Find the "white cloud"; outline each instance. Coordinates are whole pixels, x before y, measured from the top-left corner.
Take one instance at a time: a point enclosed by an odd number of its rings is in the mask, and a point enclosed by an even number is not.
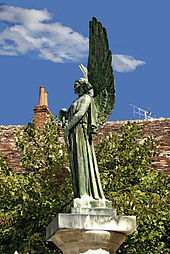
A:
[[[132,57],[133,56],[124,55],[120,55],[116,54],[118,55],[112,55],[112,59],[114,70],[118,72],[128,72],[133,71],[135,70],[137,66],[144,65],[145,63],[145,61],[137,60]]]
[[[26,54],[31,53],[31,51],[37,52],[38,56],[43,59],[49,60],[55,62],[63,62],[66,60],[77,61],[86,56],[88,51],[88,38],[75,31],[68,27],[63,26],[57,22],[51,22],[52,16],[46,9],[42,10],[29,9],[11,6],[1,5],[0,8],[0,24],[5,25],[4,29],[0,33],[0,55],[13,55]]]
[[[3,30],[0,30],[0,55],[11,55],[9,56],[24,54],[28,54],[32,52],[36,52],[39,57],[43,59],[48,60],[55,62],[74,61],[80,61],[80,58],[87,57],[88,53],[88,43],[89,41],[87,37],[85,37],[79,33],[74,31],[69,27],[64,26],[57,22],[52,22],[52,16],[46,9],[42,10],[29,9],[18,7],[4,5],[0,5],[0,24],[4,26]],[[145,62],[140,60],[135,60],[133,57],[124,55],[113,55],[113,60],[114,70],[121,72],[127,72],[135,70],[137,66],[145,64]]]

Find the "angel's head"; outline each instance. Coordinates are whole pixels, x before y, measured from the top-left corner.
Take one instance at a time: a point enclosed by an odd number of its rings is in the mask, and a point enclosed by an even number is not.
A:
[[[88,95],[93,96],[94,94],[92,85],[90,84],[86,78],[79,78],[79,79],[75,81],[74,88],[74,92],[78,95],[80,96],[84,94],[90,94]]]

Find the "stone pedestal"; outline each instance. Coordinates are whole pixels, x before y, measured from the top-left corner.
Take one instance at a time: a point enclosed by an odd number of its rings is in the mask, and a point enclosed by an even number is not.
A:
[[[69,229],[60,229],[51,237],[51,241],[56,245],[62,250],[64,254],[68,254],[72,253],[76,254],[83,253],[92,253],[97,251],[97,253],[114,253],[115,249],[116,251],[126,238],[126,234],[121,233],[112,231],[96,230],[85,230]]]
[[[94,201],[81,200],[75,199],[74,201],[72,210],[70,214],[58,214],[48,226],[46,230],[46,237],[47,241],[51,241],[62,250],[64,254],[68,254],[91,253],[93,254],[98,253],[114,253],[120,246],[129,234],[133,233],[136,228],[136,220],[135,216],[117,216],[116,211],[110,208],[110,201],[101,201],[92,200]],[[95,208],[98,202],[99,206]],[[95,207],[92,206],[95,204]]]

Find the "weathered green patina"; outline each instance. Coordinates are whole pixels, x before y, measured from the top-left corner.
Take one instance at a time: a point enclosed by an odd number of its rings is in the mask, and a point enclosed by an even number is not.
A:
[[[92,138],[92,134],[97,132],[100,127],[107,119],[113,109],[115,101],[115,94],[114,81],[111,52],[109,49],[106,31],[99,22],[94,17],[90,24],[89,56],[88,65],[88,70],[81,65],[85,78],[81,78],[76,81],[74,85],[74,90],[78,97],[72,104],[68,111],[65,109],[60,110],[59,118],[63,122],[64,132],[64,138],[68,146],[73,183],[74,193],[75,198],[86,198],[96,200],[105,199],[104,196],[100,180],[99,172],[96,158]],[[66,120],[68,120],[68,124],[66,126]]]

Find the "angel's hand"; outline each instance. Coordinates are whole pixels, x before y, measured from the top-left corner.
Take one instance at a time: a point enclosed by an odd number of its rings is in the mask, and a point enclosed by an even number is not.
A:
[[[59,113],[59,119],[62,123],[63,122],[63,118],[66,118],[67,111],[68,110],[64,108],[60,110]]]
[[[66,127],[65,129],[64,132],[64,139],[67,145],[69,146],[69,137],[68,139],[69,135],[69,131]]]
[[[91,125],[91,132],[92,134],[96,134],[98,130],[96,125]]]
[[[67,109],[64,108],[60,110],[59,113],[59,119],[62,123],[62,127],[64,128],[66,124],[66,120],[68,119],[68,114]]]

